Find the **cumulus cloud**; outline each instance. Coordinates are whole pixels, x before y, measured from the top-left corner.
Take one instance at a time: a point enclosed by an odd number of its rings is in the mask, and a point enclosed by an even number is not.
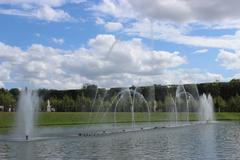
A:
[[[228,82],[229,81],[233,79],[240,79],[240,73],[236,73],[238,74],[235,74],[231,77],[228,78]]]
[[[96,19],[95,23],[98,25],[104,25],[105,29],[108,31],[112,32],[117,31],[123,29],[123,24],[119,22],[107,22],[103,19],[99,17],[96,17]]]
[[[142,37],[151,39],[156,40],[162,40],[179,44],[189,45],[199,47],[206,47],[217,48],[232,49],[237,50],[235,49],[240,49],[240,32],[236,30],[235,34],[231,35],[223,35],[211,37],[209,36],[198,36],[188,35],[188,32],[187,32],[185,27],[177,26],[174,25],[170,23],[165,23],[154,21],[156,22],[151,22],[150,20],[145,18],[145,19],[140,20],[131,24],[130,27],[124,29],[124,30],[127,34]]]
[[[131,4],[127,1],[129,0],[116,0],[118,1],[112,0],[103,0],[99,3],[94,5],[89,9],[91,10],[113,16],[117,18],[135,18],[136,16],[136,12],[132,9]]]
[[[78,87],[82,84],[87,82],[92,83],[90,82],[101,84],[109,87],[115,84],[129,85],[134,81],[125,81],[126,75],[129,77],[140,76],[153,76],[159,74],[165,70],[177,67],[186,63],[186,58],[177,52],[171,52],[155,50],[151,50],[144,45],[140,39],[134,39],[126,41],[117,40],[114,35],[99,35],[94,38],[89,40],[87,47],[80,48],[72,51],[67,51],[35,44],[24,50],[1,43],[0,56],[5,57],[1,64],[8,64],[8,69],[4,75],[7,75],[8,70],[9,79],[13,81],[29,81],[42,87],[70,88]],[[109,48],[117,41],[117,42],[110,52]]]
[[[227,69],[240,69],[240,52],[238,51],[232,52],[224,50],[220,50],[219,52],[216,60],[220,62],[222,66],[226,68]]]
[[[32,13],[32,17],[35,17],[41,20],[54,21],[67,21],[72,19],[70,15],[66,12],[62,10],[58,9],[54,9],[51,7],[47,5],[45,5],[43,6],[38,9],[33,11]]]
[[[139,86],[149,85],[158,84],[168,85],[172,84],[176,84],[185,83],[183,84],[192,83],[201,83],[212,82],[221,81],[225,80],[223,76],[220,74],[213,73],[209,72],[204,72],[198,69],[166,69],[168,70],[164,70],[159,74],[157,75],[143,76],[128,74],[113,74],[111,77],[107,76],[101,76],[98,82],[101,86],[105,86],[108,87],[109,85],[118,87],[121,86],[130,86],[133,84]]]
[[[133,39],[125,41],[121,40],[117,40],[115,36],[108,34],[110,35],[97,35],[96,37],[89,40],[87,46],[71,51],[58,49],[37,44],[31,46],[25,50],[15,47],[7,45],[2,43],[0,48],[4,48],[4,53],[14,53],[19,55],[18,58],[6,58],[1,63],[5,70],[4,76],[0,76],[0,81],[6,80],[17,81],[29,81],[38,87],[42,87],[62,89],[79,88],[85,83],[94,83],[104,87],[124,87],[132,85],[174,84],[181,82],[186,83],[209,82],[219,80],[224,80],[222,75],[209,72],[205,72],[198,69],[184,69],[178,68],[187,62],[186,58],[179,52],[170,52],[158,50],[152,50],[145,46],[140,39]],[[2,79],[7,75],[8,79]]]
[[[61,21],[70,21],[74,20],[74,18],[70,16],[71,15],[62,9],[58,9],[62,6],[68,3],[81,3],[78,1],[70,0],[57,0],[49,1],[45,0],[41,1],[31,0],[15,0],[11,1],[1,0],[0,4],[5,4],[9,5],[10,3],[10,6],[3,9],[0,9],[0,14],[3,14],[20,16],[38,19],[41,20],[58,22]]]
[[[209,72],[202,71],[199,69],[178,69],[172,70],[172,69],[170,70],[166,70],[155,79],[155,82],[159,82],[159,81],[163,84],[175,84],[186,83],[184,84],[191,83],[199,83],[210,82],[221,81],[225,80],[223,76],[220,74],[213,73]],[[145,77],[148,78],[149,78],[149,85],[151,82],[151,78],[149,77]]]
[[[191,9],[187,1],[179,0],[157,0],[149,2],[148,0],[143,0],[139,1],[129,0],[128,2],[130,3],[132,8],[138,13],[144,17],[148,17],[160,20],[168,20],[180,22],[185,21],[191,20],[193,18],[191,13]]]
[[[0,71],[1,69],[0,76],[0,83],[2,81],[6,81],[10,79],[10,69],[8,65],[6,65],[2,64],[1,66],[0,64]]]
[[[110,17],[120,23],[124,26],[122,33],[127,33],[128,35],[142,37],[155,40],[163,40],[168,42],[206,48],[215,48],[239,50],[240,43],[239,32],[239,27],[240,17],[239,19],[240,12],[237,7],[240,1],[232,0],[230,2],[223,0],[217,0],[209,1],[205,0],[201,1],[195,0],[190,1],[186,0],[158,0],[150,2],[147,0],[136,1],[130,0],[103,0],[91,8],[94,11],[98,13],[98,24],[106,25],[105,21]],[[215,36],[192,34],[192,29],[194,31],[194,26],[198,26],[199,28],[206,29],[209,31],[219,29],[236,29],[234,33]]]
[[[50,0],[52,1],[46,0],[40,0],[42,1],[34,0],[10,0],[12,1],[6,0],[1,0],[0,3],[0,4],[4,4],[19,5],[39,5],[39,6],[44,4],[47,5],[55,7],[58,7],[64,4],[65,2],[66,4],[66,0]]]
[[[14,47],[3,44],[5,43],[0,42],[0,57],[1,61],[6,61],[6,62],[10,61],[14,61],[16,64],[18,59],[19,62],[20,61],[26,56],[24,52],[22,52],[22,50],[17,47]]]
[[[108,22],[103,26],[109,31],[117,31],[122,29],[123,27],[123,25],[121,23],[117,22]]]
[[[204,0],[157,0],[149,2],[148,0],[134,1],[136,0],[103,0],[98,4],[91,8],[99,12],[105,13],[118,18],[132,18],[141,17],[158,20],[178,22],[179,23],[189,23],[196,22],[206,23],[204,22],[210,23],[209,22],[217,24],[217,23],[230,21],[235,19],[239,19],[240,12],[238,8],[240,4],[239,0],[232,0],[228,1],[222,0],[210,0],[212,1]]]
[[[176,67],[182,64],[186,64],[186,59],[177,52],[155,51],[154,49],[153,51],[144,46],[140,39],[133,39],[129,41],[124,41],[116,40],[115,36],[111,35],[98,35],[97,37],[89,41],[89,45],[90,49],[82,48],[74,52],[74,55],[67,55],[70,57],[66,63],[67,68],[69,68],[84,75],[88,77],[94,77],[102,75],[114,74],[116,73],[120,74],[125,73],[141,75],[144,74],[158,74],[162,70],[168,68]],[[109,50],[116,41],[118,41],[111,50],[109,55]],[[80,61],[76,61],[77,58]]]

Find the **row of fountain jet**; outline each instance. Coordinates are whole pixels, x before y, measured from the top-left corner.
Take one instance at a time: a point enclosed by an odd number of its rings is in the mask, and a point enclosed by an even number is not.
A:
[[[176,125],[179,121],[183,121],[183,118],[179,116],[184,113],[185,118],[184,121],[189,123],[189,117],[191,112],[195,112],[199,117],[199,121],[203,121],[206,122],[214,120],[213,105],[213,101],[211,95],[204,94],[200,96],[199,95],[196,85],[192,87],[185,89],[184,85],[179,85],[176,90],[175,97],[170,95],[171,102],[168,108],[168,112],[172,113],[169,115],[175,115],[173,119],[169,119],[169,121],[175,121]],[[142,107],[141,111],[146,113],[146,122],[151,122],[151,113],[154,103],[150,104],[140,92],[138,92],[137,86],[135,89],[131,89],[127,88],[122,90],[113,98],[110,106],[106,107],[104,103],[98,104],[97,114],[94,114],[96,117],[89,116],[89,123],[91,123],[92,118],[99,118],[98,122],[104,122],[102,121],[107,114],[113,112],[114,117],[112,122],[116,125],[119,122],[117,118],[117,112],[131,112],[132,128],[135,128],[136,119],[136,113],[140,109],[136,107]],[[21,135],[25,135],[26,140],[32,137],[34,128],[34,122],[37,116],[37,112],[34,112],[37,110],[39,99],[36,91],[28,90],[30,89],[25,88],[21,93],[18,106],[17,115],[17,132]],[[95,102],[98,98],[98,90],[96,90],[96,95],[94,99],[92,107],[94,108]],[[150,93],[153,99],[155,98],[155,90],[153,89]],[[101,100],[103,102],[107,94],[105,93]]]
[[[165,112],[172,113],[168,115],[175,115],[168,118],[169,121],[175,121],[176,124],[178,121],[182,121],[189,122],[190,120],[190,113],[194,113],[199,121],[205,122],[214,120],[214,106],[212,96],[209,94],[207,95],[204,93],[200,96],[196,85],[189,85],[185,89],[184,85],[180,85],[176,87],[175,97],[170,94],[168,96],[171,102],[169,103]],[[114,112],[114,116],[113,121],[115,124],[118,123],[117,116],[116,117],[117,112],[131,112],[132,126],[133,128],[135,125],[135,113],[139,111],[139,106],[143,108],[140,112],[147,112],[147,117],[146,121],[151,121],[151,112],[155,110],[155,96],[155,89],[151,89],[151,97],[147,99],[139,92],[137,86],[135,89],[131,89],[127,88],[121,90],[113,99],[109,107],[103,106],[103,103],[97,106],[98,110],[93,112],[102,113],[101,116],[98,121],[102,121],[106,115],[110,112]],[[93,103],[92,108],[94,107],[95,101],[99,98],[97,89]],[[103,102],[106,97],[106,92],[101,100]],[[97,118],[95,117],[90,117],[89,123],[91,123],[91,119]]]

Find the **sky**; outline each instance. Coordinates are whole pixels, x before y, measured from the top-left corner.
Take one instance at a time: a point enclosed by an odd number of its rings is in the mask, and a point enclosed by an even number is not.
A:
[[[235,78],[240,78],[240,0],[157,0],[153,1],[145,0],[21,0],[0,0],[0,87],[11,88],[20,88],[29,85],[39,88],[60,89],[79,89],[85,84],[96,84],[101,87],[127,87],[133,85],[138,85],[198,83],[221,81],[228,81]]]

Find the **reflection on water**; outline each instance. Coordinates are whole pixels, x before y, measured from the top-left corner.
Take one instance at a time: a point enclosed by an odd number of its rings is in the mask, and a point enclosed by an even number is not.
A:
[[[20,160],[40,159],[49,160],[55,159],[59,160],[66,159],[115,159],[119,160],[126,159],[132,160],[133,159],[139,160],[144,159],[182,159],[186,160],[191,159],[240,159],[240,127],[239,123],[231,122],[218,122],[220,123],[195,125],[175,128],[164,128],[146,131],[123,133],[112,135],[92,137],[65,136],[79,131],[79,127],[44,128],[40,129],[41,134],[45,133],[48,135],[57,135],[57,138],[50,138],[46,140],[39,140],[28,142],[21,141],[17,142],[9,141],[0,141],[0,159],[3,160],[13,159]]]

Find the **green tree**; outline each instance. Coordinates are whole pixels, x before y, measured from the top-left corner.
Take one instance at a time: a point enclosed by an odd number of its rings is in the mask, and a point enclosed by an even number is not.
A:
[[[156,111],[158,111],[162,112],[164,107],[164,105],[162,101],[160,100],[159,99],[156,103]]]
[[[0,105],[2,105],[6,108],[11,107],[15,107],[16,105],[16,101],[11,93],[7,92],[1,92],[0,95]]]
[[[20,94],[20,90],[17,88],[13,88],[9,90],[9,93],[11,93],[16,101],[17,101]]]
[[[63,112],[64,110],[64,108],[63,108],[61,99],[59,99],[55,97],[52,97],[48,100],[50,100],[51,106],[51,107],[56,108],[54,109],[58,112]],[[46,111],[46,108],[45,109]]]
[[[235,95],[237,96],[231,97],[228,101],[228,105],[226,106],[229,106],[229,110],[227,111],[234,112],[240,112],[240,96],[239,95]]]
[[[64,95],[62,102],[63,108],[64,106],[64,111],[73,111],[74,109],[74,100],[72,99],[73,98],[66,95]]]
[[[214,98],[214,102],[215,110],[218,111],[222,112],[226,112],[228,108],[227,109],[227,104],[225,100],[220,96],[218,96]]]
[[[171,111],[172,107],[174,107],[174,104],[172,99],[171,96],[166,96],[164,100],[164,106],[163,110],[164,112],[168,112]]]

